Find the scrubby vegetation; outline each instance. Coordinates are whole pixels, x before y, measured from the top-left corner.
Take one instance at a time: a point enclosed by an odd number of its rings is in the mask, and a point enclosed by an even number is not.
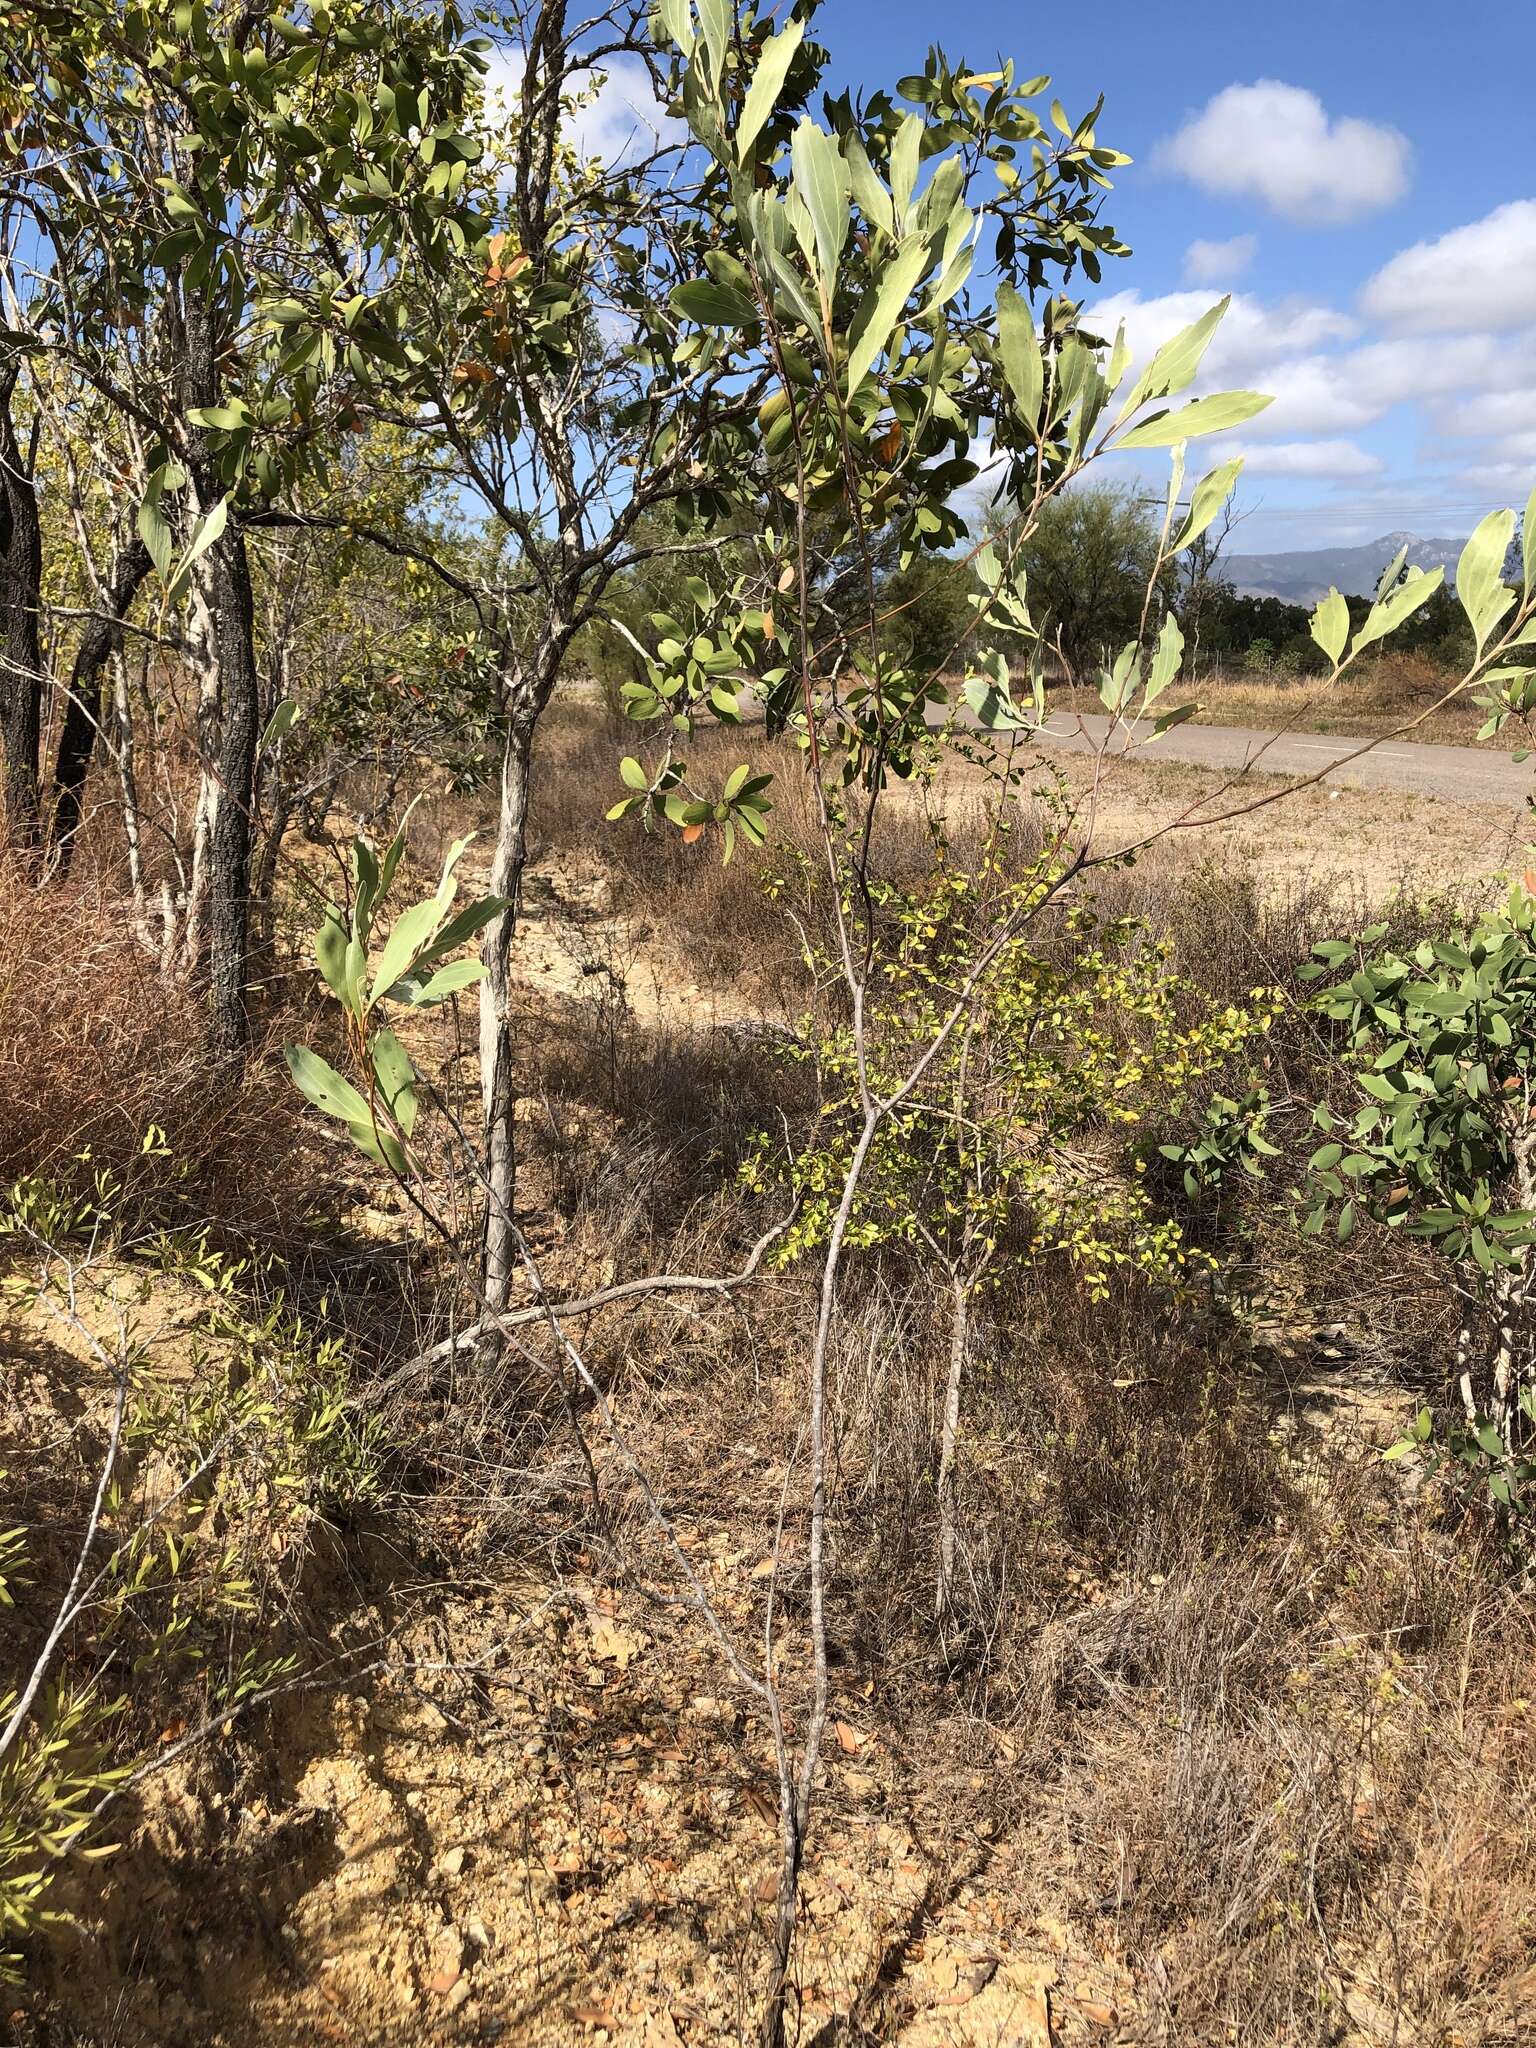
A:
[[[1122,820],[1111,794],[1194,705],[1193,560],[1225,514],[1240,464],[1186,482],[1186,444],[1254,416],[1264,397],[1195,388],[1220,305],[1139,366],[1092,325],[1091,288],[1123,250],[1101,211],[1122,157],[1032,80],[929,60],[890,94],[828,99],[812,7],[780,20],[686,0],[577,25],[557,5],[493,11],[485,45],[453,14],[399,4],[163,9],[80,1],[26,11],[4,56],[8,324],[0,336],[1,1168],[0,1913],[10,2030],[19,2042],[558,2040],[1383,2042],[1520,2039],[1533,1979],[1531,1095],[1536,877],[1374,906],[1201,858],[1201,835],[1296,793],[1276,778],[1219,775]],[[1536,519],[1490,512],[1464,553],[1435,712],[1471,704],[1495,734],[1525,717],[1536,628]],[[1334,700],[1438,603],[1438,579],[1396,566],[1368,605],[1330,594],[1307,622],[1308,666]],[[644,77],[665,131],[602,157],[578,146],[595,66]],[[1034,744],[1063,663],[1092,673],[1108,736],[1087,761],[1051,768]],[[1164,512],[1082,478],[1119,451],[1172,450]],[[975,536],[958,508],[984,434],[999,456],[995,504]],[[1051,580],[1093,563],[1088,603]]]

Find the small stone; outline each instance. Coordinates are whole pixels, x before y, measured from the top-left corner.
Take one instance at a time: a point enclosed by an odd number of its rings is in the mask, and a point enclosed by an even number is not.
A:
[[[471,1985],[468,1978],[461,1976],[448,1992],[445,2001],[445,2008],[450,2011],[458,2010],[471,1996]]]
[[[456,1846],[447,1850],[440,1858],[438,1867],[442,1873],[450,1877],[459,1875],[464,1869],[466,1858],[466,1852],[463,1846]]]

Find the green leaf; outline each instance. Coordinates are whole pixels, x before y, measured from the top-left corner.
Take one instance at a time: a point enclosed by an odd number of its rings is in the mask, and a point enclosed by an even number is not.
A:
[[[394,1134],[381,1126],[376,1129],[370,1117],[361,1118],[348,1124],[349,1135],[364,1154],[378,1163],[386,1166],[400,1179],[405,1179],[409,1169],[409,1162],[402,1146]]]
[[[413,1008],[427,1007],[442,1001],[452,994],[479,981],[487,973],[484,963],[471,957],[445,964],[416,989],[410,1000]]]
[[[494,894],[465,904],[438,932],[429,948],[419,955],[415,965],[418,970],[444,957],[475,936],[498,915],[510,908],[510,900]]]
[[[742,110],[735,137],[738,160],[744,164],[748,161],[754,142],[774,111],[790,65],[803,40],[804,24],[796,19],[763,45]]]
[[[1149,707],[1173,681],[1179,670],[1184,650],[1184,637],[1176,617],[1170,612],[1165,618],[1152,657],[1145,692],[1145,702]],[[1167,724],[1159,721],[1159,731],[1167,730],[1173,722],[1183,722],[1171,716]],[[1184,716],[1192,715],[1195,706],[1184,707]]]
[[[1133,387],[1119,417],[1123,420],[1142,403],[1176,395],[1192,382],[1216,329],[1230,304],[1230,293],[1213,306],[1194,323],[1175,335],[1158,349]]]
[[[207,428],[229,431],[236,431],[253,425],[252,417],[242,402],[191,409],[186,416],[192,423]]]
[[[883,267],[878,288],[864,299],[850,331],[848,372],[845,389],[850,399],[888,342],[909,297],[931,258],[928,242],[916,236],[904,244],[898,254]]]
[[[171,528],[161,509],[158,490],[141,502],[137,516],[138,531],[161,579],[167,581],[174,559],[174,542]]]
[[[307,1100],[327,1114],[349,1123],[368,1123],[370,1114],[367,1102],[353,1085],[336,1072],[326,1061],[308,1048],[289,1044],[284,1046],[284,1056],[294,1083]]]
[[[393,1031],[386,1028],[372,1034],[370,1050],[379,1096],[405,1135],[409,1136],[416,1120],[418,1105],[415,1089],[415,1073],[409,1058]]]
[[[1389,634],[1425,602],[1444,580],[1443,568],[1437,567],[1429,572],[1410,570],[1407,580],[1376,602],[1355,637],[1352,652],[1357,655],[1364,647]]]
[[[997,298],[999,352],[1005,377],[1023,420],[1032,432],[1037,432],[1044,385],[1043,362],[1028,304],[1014,288],[1005,282],[998,287]]]
[[[839,265],[850,224],[848,168],[833,138],[806,116],[796,126],[791,146],[793,188],[807,209],[814,230],[819,278],[829,302],[835,287]]]
[[[650,787],[650,780],[641,764],[632,757],[624,757],[619,763],[619,771],[621,779],[626,786],[634,790],[645,791]]]
[[[299,713],[299,704],[297,698],[286,698],[276,706],[263,731],[259,743],[259,752],[265,752],[286,734],[292,727]]]
[[[1464,547],[1456,572],[1456,594],[1473,628],[1477,648],[1480,653],[1496,625],[1515,600],[1514,594],[1501,583],[1501,574],[1514,528],[1515,513],[1508,508],[1489,513],[1481,520]]]
[[[704,326],[727,328],[739,328],[755,324],[761,317],[758,306],[738,290],[708,279],[699,279],[675,286],[669,296],[669,303],[679,316]]]
[[[1332,588],[1315,609],[1310,622],[1311,637],[1325,654],[1332,666],[1337,666],[1348,640],[1350,619],[1347,602],[1336,588]]]
[[[1170,446],[1181,440],[1228,430],[1252,418],[1272,404],[1273,396],[1238,390],[1193,401],[1177,411],[1161,413],[1138,423],[1121,436],[1115,445],[1122,449]]]
[[[1524,595],[1529,598],[1536,593],[1536,489],[1533,489],[1524,512],[1522,524],[1522,559]]]
[[[964,696],[979,725],[987,731],[1018,731],[1027,729],[1028,721],[1013,703],[1008,692],[1008,673],[1006,665],[999,656],[997,681],[979,675],[967,678],[964,685]]]
[[[1235,457],[1207,474],[1193,489],[1189,515],[1172,543],[1171,552],[1177,553],[1188,547],[1206,531],[1230,496],[1244,465],[1244,457]]]
[[[439,901],[434,896],[411,906],[397,917],[381,952],[372,985],[370,1001],[375,1002],[403,976],[437,931],[442,915]]]
[[[347,954],[350,934],[338,908],[335,904],[327,906],[323,921],[314,938],[314,948],[318,966],[330,990],[344,1005],[348,1005]]]

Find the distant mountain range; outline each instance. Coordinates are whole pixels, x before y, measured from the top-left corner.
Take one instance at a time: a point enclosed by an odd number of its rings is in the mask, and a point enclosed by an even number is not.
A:
[[[1366,544],[1266,554],[1233,554],[1222,557],[1221,571],[1240,595],[1272,596],[1293,604],[1312,605],[1333,586],[1347,596],[1372,596],[1383,570],[1401,548],[1407,547],[1407,564],[1427,570],[1445,564],[1450,581],[1464,542],[1441,538],[1423,539],[1409,532],[1392,532]]]

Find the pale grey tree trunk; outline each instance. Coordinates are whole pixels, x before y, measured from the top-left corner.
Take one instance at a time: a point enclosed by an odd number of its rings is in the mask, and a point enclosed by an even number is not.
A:
[[[938,1564],[935,1612],[941,1620],[952,1611],[958,1542],[958,1514],[955,1477],[964,1375],[970,1340],[970,1308],[968,1291],[958,1275],[950,1274],[952,1301],[949,1358],[943,1403],[937,1490],[939,1518]]]
[[[487,1187],[481,1275],[482,1313],[498,1314],[508,1307],[518,1260],[515,1217],[516,1188],[514,1042],[510,1010],[512,953],[527,846],[527,823],[532,750],[537,710],[515,698],[505,729],[497,832],[488,881],[490,892],[507,899],[508,906],[485,930],[481,956],[487,971],[480,985],[479,1036],[485,1171]],[[498,1341],[488,1333],[485,1349],[494,1351]]]

